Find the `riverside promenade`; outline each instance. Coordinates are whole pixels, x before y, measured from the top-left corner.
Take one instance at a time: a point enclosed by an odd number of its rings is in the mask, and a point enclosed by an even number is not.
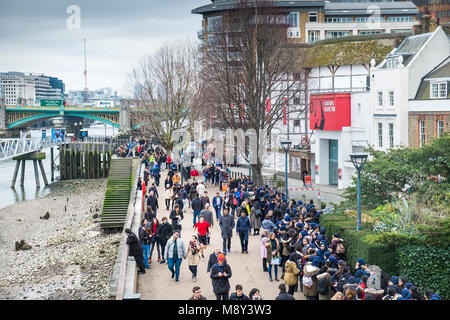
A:
[[[200,287],[203,295],[209,300],[216,300],[213,292],[211,279],[207,272],[207,264],[209,255],[218,247],[222,252],[222,240],[219,222],[214,219],[214,224],[211,234],[211,242],[205,251],[205,260],[199,262],[196,282],[192,282],[192,275],[188,267],[187,259],[182,261],[179,282],[177,283],[171,277],[171,273],[168,268],[167,263],[161,264],[157,262],[157,249],[153,250],[152,262],[144,275],[138,275],[137,286],[137,293],[141,294],[141,300],[187,300],[192,294],[192,289],[195,285]],[[261,235],[249,235],[248,254],[242,254],[239,237],[234,229],[231,246],[231,252],[226,254],[226,260],[232,271],[232,276],[229,280],[231,288],[230,293],[234,292],[236,284],[242,284],[244,294],[248,295],[251,289],[255,288],[259,289],[263,300],[274,300],[279,293],[278,286],[284,282],[280,279],[282,274],[280,266],[278,270],[279,281],[275,281],[274,270],[271,271],[274,282],[270,282],[268,273],[263,271],[260,249],[261,245]],[[181,238],[184,240],[186,248],[193,233],[193,212],[191,208],[187,208],[182,224]],[[164,193],[163,183],[168,171],[164,170],[161,174],[161,183],[158,189],[159,197],[158,201],[159,207],[157,217],[160,222],[162,217],[169,217],[170,211],[165,210]],[[210,203],[218,190],[215,186],[208,183],[206,187],[210,198]],[[302,292],[295,292],[294,297],[298,300],[306,300]],[[195,180],[203,182],[203,175]],[[215,218],[215,210],[211,209]],[[137,205],[141,204],[137,200]]]

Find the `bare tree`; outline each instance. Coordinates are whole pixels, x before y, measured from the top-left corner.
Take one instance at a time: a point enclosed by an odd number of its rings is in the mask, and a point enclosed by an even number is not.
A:
[[[146,57],[140,62],[138,67],[133,70],[131,80],[134,102],[136,109],[132,111],[133,122],[139,124],[139,129],[143,135],[155,137],[169,152],[175,144],[174,135],[178,130],[191,130],[192,124],[197,117],[199,100],[201,96],[200,75],[200,63],[197,50],[190,42],[182,45],[165,44],[154,54]]]
[[[223,14],[221,19],[217,19],[213,25],[209,25],[210,31],[207,35],[207,43],[204,52],[204,83],[210,104],[216,115],[226,127],[236,130],[241,129],[246,130],[250,129],[257,135],[252,146],[253,160],[256,153],[256,163],[252,162],[252,175],[259,183],[262,179],[262,159],[261,155],[274,128],[291,113],[301,114],[305,108],[295,108],[292,102],[294,97],[301,90],[306,78],[298,75],[303,72],[303,55],[300,49],[288,44],[287,33],[288,25],[285,13],[275,6],[272,0],[237,0],[234,7]],[[250,162],[247,146],[246,151],[241,153]],[[238,149],[243,147],[242,142]]]

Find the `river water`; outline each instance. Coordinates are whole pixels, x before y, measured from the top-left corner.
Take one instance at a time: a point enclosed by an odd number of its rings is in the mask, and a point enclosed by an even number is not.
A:
[[[11,188],[11,184],[16,164],[16,161],[11,159],[10,160],[0,161],[0,209],[20,202],[43,197],[51,193],[56,187],[51,181],[50,148],[47,148],[41,151],[46,153],[46,159],[43,160],[43,165],[49,185],[45,186],[44,182],[39,169],[40,189],[36,188],[36,183],[35,179],[33,161],[27,161],[25,169],[25,174],[24,187],[20,187],[21,167],[18,173],[15,188]],[[104,137],[106,132],[106,137],[111,137],[113,134],[113,128],[110,126],[106,126],[106,131],[104,125],[97,125],[86,128],[89,136],[94,137],[92,136]],[[57,146],[53,146],[56,165],[59,165],[59,153]],[[41,129],[36,130],[30,130],[31,137],[41,137]],[[55,170],[55,181],[53,182],[59,181],[59,172]],[[114,129],[114,134],[117,134],[118,129]],[[50,130],[52,129],[47,129],[47,134]]]

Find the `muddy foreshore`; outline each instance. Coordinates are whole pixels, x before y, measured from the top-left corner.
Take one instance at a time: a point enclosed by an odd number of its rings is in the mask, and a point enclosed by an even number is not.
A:
[[[20,203],[0,210],[0,299],[108,299],[110,281],[121,236],[120,234],[104,235],[99,230],[99,217],[103,203],[107,179],[98,180],[74,180],[55,183],[52,193],[42,198]],[[32,247],[28,250],[15,251],[15,242],[23,240]],[[48,212],[49,219],[41,218]]]

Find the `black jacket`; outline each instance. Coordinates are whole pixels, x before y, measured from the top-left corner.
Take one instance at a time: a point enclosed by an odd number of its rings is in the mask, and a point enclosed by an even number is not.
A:
[[[142,247],[142,245],[147,245],[151,244],[152,236],[151,238],[148,232],[147,232],[143,226],[142,225],[139,229],[139,243]]]
[[[209,258],[207,266],[207,272],[211,272],[210,271],[213,265],[217,263],[217,257],[214,252],[209,256]]]
[[[230,296],[229,300],[249,300],[249,298],[244,294],[243,294],[239,297],[236,292],[233,292]]]
[[[148,207],[152,207],[153,210],[157,210],[155,209],[159,208],[158,203],[158,201],[155,195],[154,197],[149,196],[147,199],[147,205]]]
[[[217,263],[212,266],[211,271],[211,275],[213,290],[214,293],[225,293],[229,292],[230,288],[229,280],[228,280],[232,275],[230,266],[226,263],[219,267]],[[226,273],[228,275],[219,277],[219,272]],[[222,271],[219,270],[221,269]]]
[[[171,224],[169,223],[162,223],[158,226],[157,230],[156,235],[157,233],[157,237],[160,243],[166,243],[173,233],[173,229]]]
[[[178,217],[177,217],[175,209],[173,210],[172,210],[169,217],[172,221],[172,225],[173,231],[178,230],[182,230],[181,226],[182,225],[178,226]],[[183,212],[180,208],[179,213],[180,218],[181,216],[181,221],[184,217],[183,216]]]
[[[295,300],[295,299],[291,294],[284,292],[285,293],[281,293],[274,299],[277,300]]]
[[[129,246],[129,256],[136,256],[142,253],[142,248],[136,235],[132,232],[128,235],[127,239],[127,243]]]
[[[191,206],[194,211],[199,212],[202,210],[202,200],[199,198],[197,197],[192,200]]]

